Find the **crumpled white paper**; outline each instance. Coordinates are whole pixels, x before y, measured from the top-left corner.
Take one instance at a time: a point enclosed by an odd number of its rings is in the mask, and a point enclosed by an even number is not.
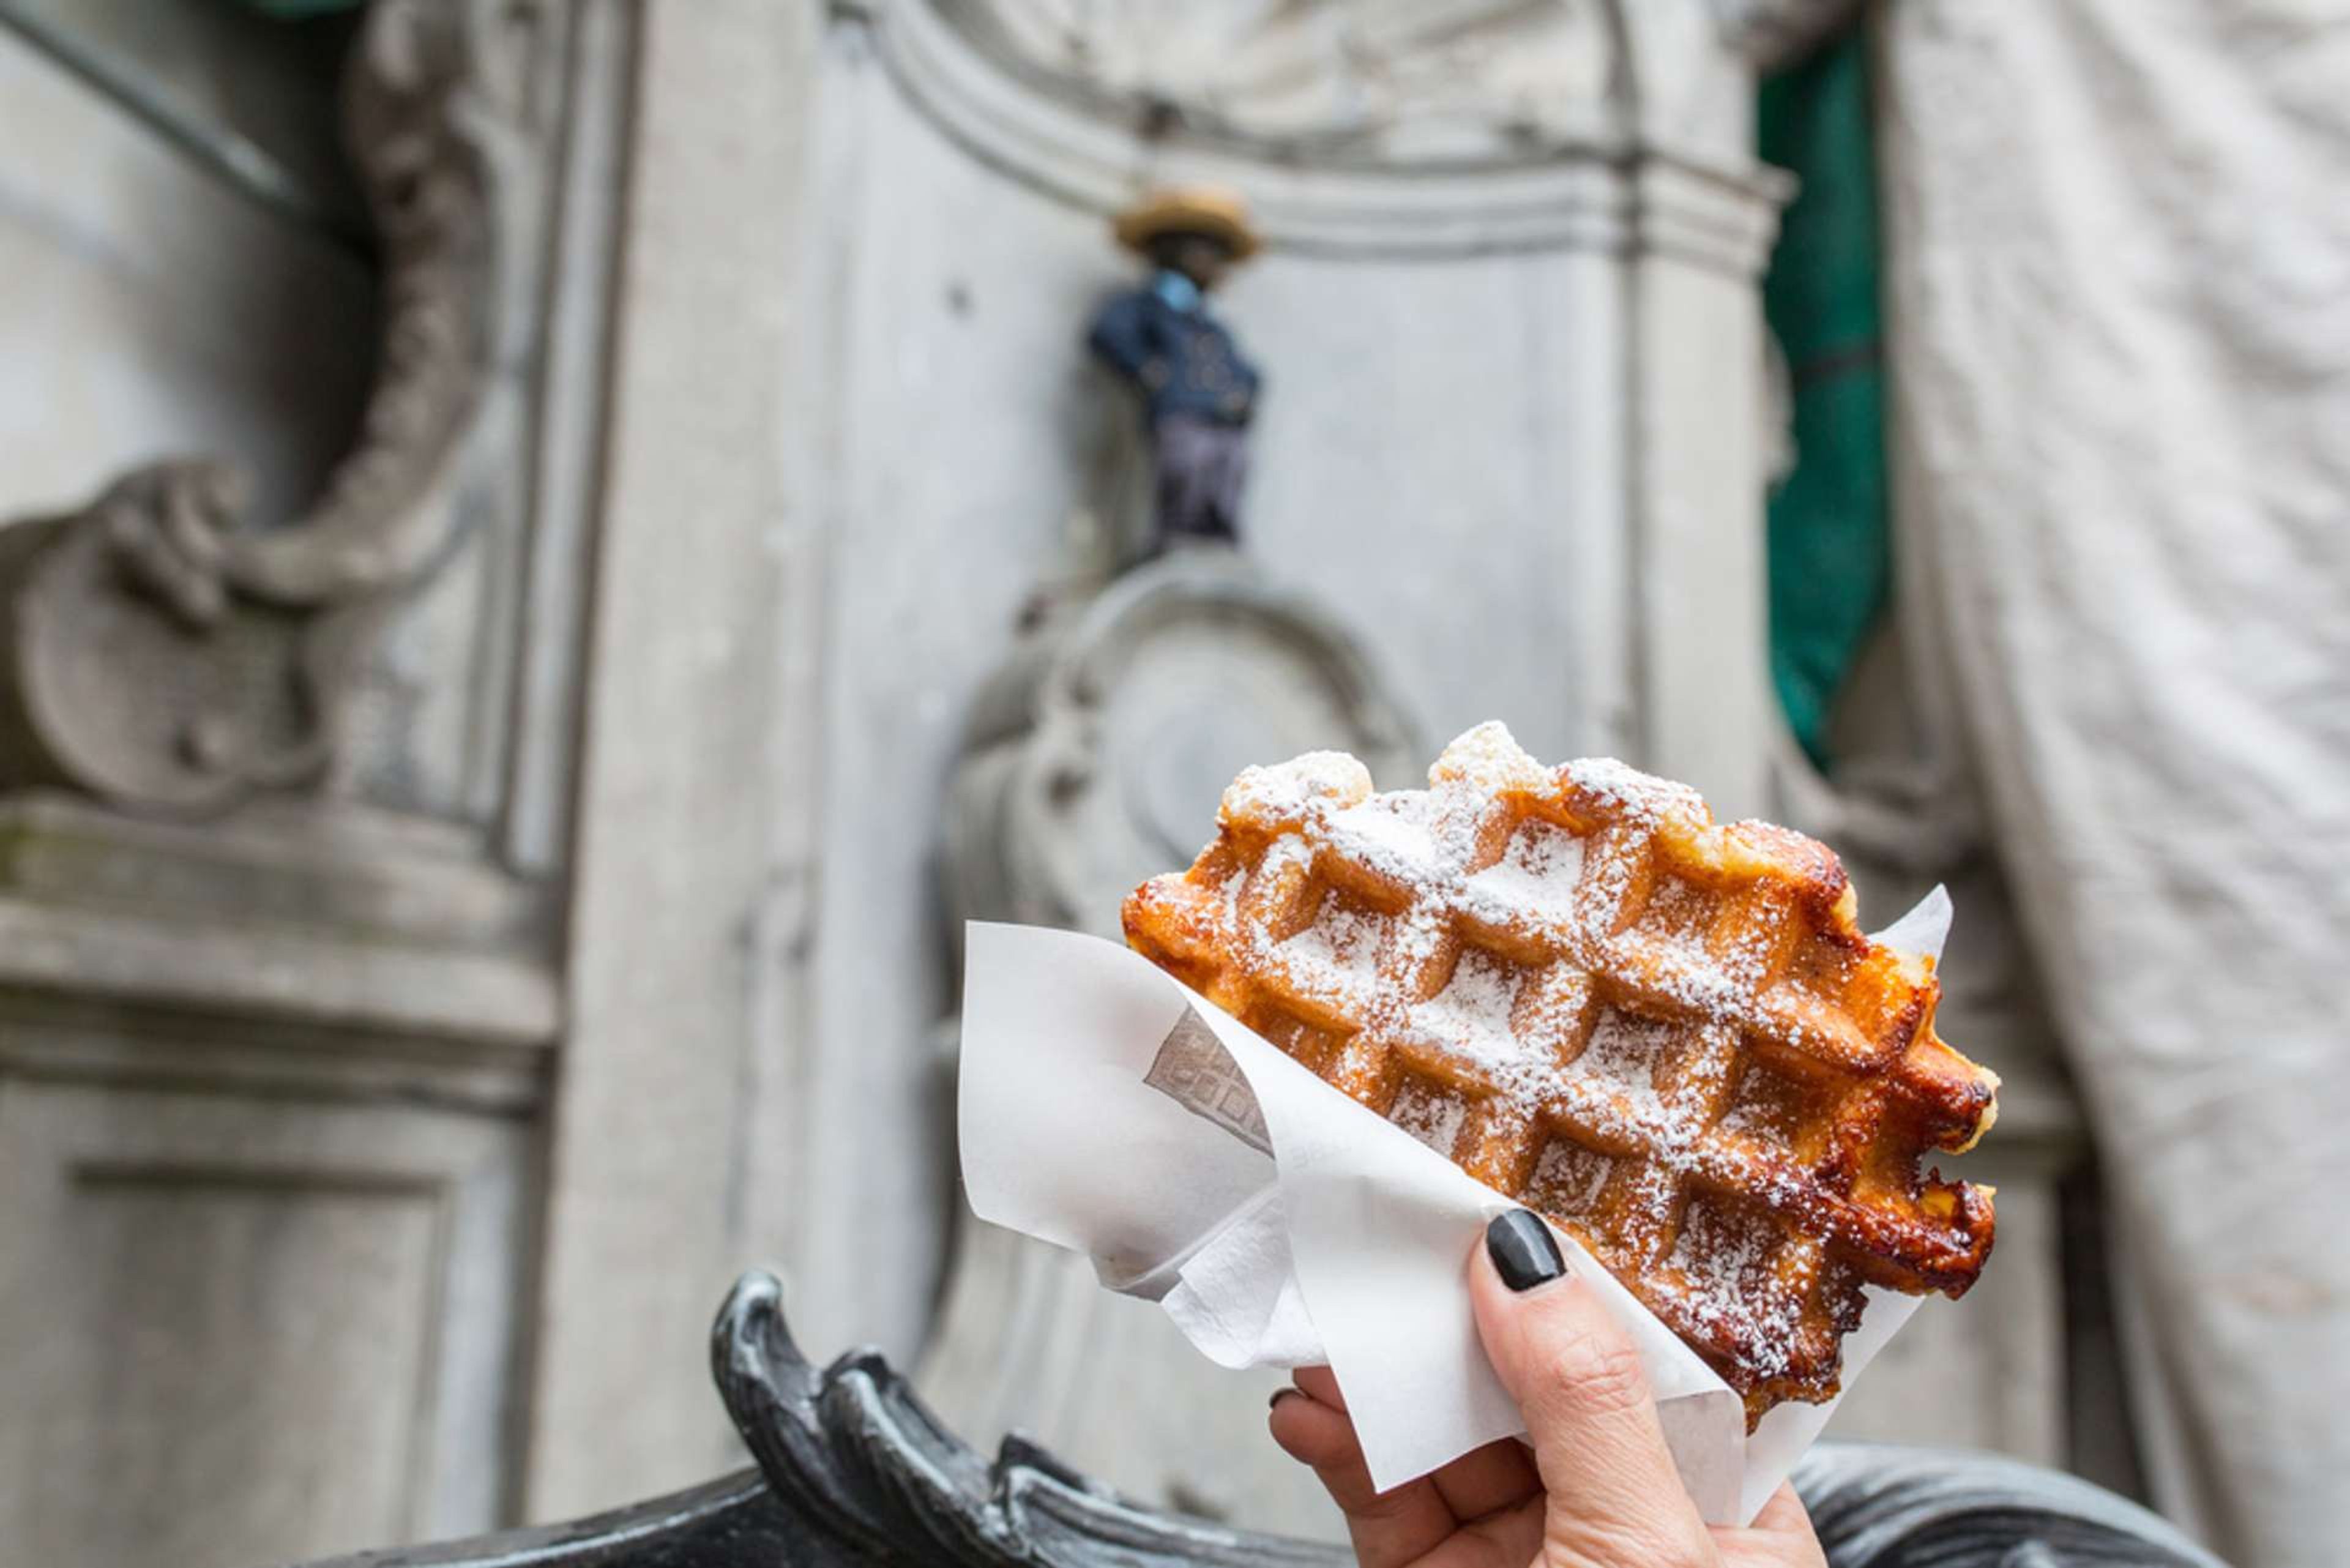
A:
[[[1485,1222],[1512,1204],[1430,1148],[1321,1082],[1259,1036],[1129,950],[1097,938],[1039,928],[973,922],[968,929],[959,1110],[962,1166],[969,1202],[981,1219],[1088,1255],[1106,1287],[1158,1302],[1198,1350],[1223,1366],[1328,1365],[1344,1390],[1374,1483],[1385,1490],[1523,1427],[1482,1352],[1463,1279]],[[1681,1480],[1709,1522],[1747,1523],[1825,1425],[1834,1405],[1781,1404],[1748,1437],[1738,1396],[1570,1238],[1558,1237],[1572,1271],[1593,1286],[1638,1345]],[[1844,1344],[1843,1384],[1848,1388],[1919,1301],[1873,1290],[1860,1326]],[[1939,888],[1877,940],[1939,956],[1951,909]]]

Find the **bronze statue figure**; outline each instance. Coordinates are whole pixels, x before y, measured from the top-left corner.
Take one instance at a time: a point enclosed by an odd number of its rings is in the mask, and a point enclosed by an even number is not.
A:
[[[1208,296],[1233,265],[1250,257],[1262,244],[1238,195],[1215,187],[1191,186],[1156,191],[1118,216],[1113,229],[1118,242],[1151,264],[1149,281],[1107,301],[1095,317],[1087,339],[1093,353],[1138,391],[1156,467],[1154,521],[1148,554],[1156,555],[1179,541],[1239,542],[1238,510],[1247,463],[1247,436],[1263,378],[1209,306]]]

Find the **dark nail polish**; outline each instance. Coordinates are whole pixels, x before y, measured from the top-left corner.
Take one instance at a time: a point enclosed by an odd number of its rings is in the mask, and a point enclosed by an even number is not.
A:
[[[1489,1254],[1503,1282],[1513,1292],[1522,1292],[1555,1280],[1565,1272],[1565,1262],[1546,1224],[1530,1210],[1516,1208],[1495,1218],[1489,1225],[1485,1238]]]

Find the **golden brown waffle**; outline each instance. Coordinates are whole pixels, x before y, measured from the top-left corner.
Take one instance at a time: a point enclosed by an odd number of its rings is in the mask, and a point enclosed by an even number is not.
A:
[[[1932,1029],[1939,988],[1929,961],[1872,945],[1856,928],[1852,890],[1833,852],[1797,833],[1758,822],[1717,825],[1695,793],[1605,759],[1544,769],[1492,722],[1456,740],[1431,770],[1430,790],[1375,794],[1360,763],[1329,752],[1243,773],[1223,794],[1218,837],[1187,871],[1146,882],[1123,907],[1128,942],[1329,1082],[1573,1234],[1745,1397],[1750,1426],[1781,1399],[1825,1400],[1838,1390],[1842,1338],[1859,1320],[1863,1283],[1959,1295],[1975,1280],[1993,1239],[1991,1189],[1917,1173],[1924,1151],[1969,1147],[1994,1118],[1997,1078],[1943,1044]]]

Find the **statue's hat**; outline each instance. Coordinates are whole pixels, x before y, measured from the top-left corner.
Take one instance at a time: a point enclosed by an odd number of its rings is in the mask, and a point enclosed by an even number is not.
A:
[[[1262,238],[1252,223],[1245,202],[1235,191],[1211,184],[1185,184],[1152,189],[1114,219],[1112,231],[1119,244],[1138,252],[1147,251],[1153,241],[1173,234],[1202,234],[1225,244],[1235,260],[1246,259],[1262,247]]]

